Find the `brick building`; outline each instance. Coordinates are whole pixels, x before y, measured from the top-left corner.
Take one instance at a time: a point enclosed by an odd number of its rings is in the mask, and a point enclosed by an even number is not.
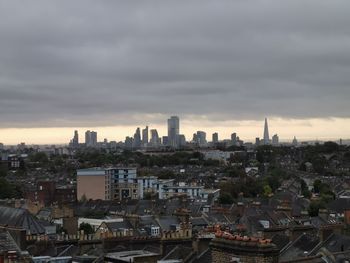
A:
[[[237,236],[233,236],[225,233],[218,236],[211,241],[210,245],[213,263],[231,262],[250,263],[277,263],[279,259],[279,251],[276,245],[269,240]]]

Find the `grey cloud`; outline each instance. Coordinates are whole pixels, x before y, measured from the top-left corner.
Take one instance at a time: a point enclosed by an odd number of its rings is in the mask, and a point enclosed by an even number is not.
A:
[[[214,121],[230,119],[259,119],[265,116],[288,118],[333,117],[350,117],[348,102],[350,98],[350,17],[348,13],[350,2],[346,0],[323,1],[279,0],[193,1],[67,1],[19,1],[0,1],[0,127],[75,126],[129,124],[144,122],[165,122],[164,118],[172,113],[182,116],[206,116]]]

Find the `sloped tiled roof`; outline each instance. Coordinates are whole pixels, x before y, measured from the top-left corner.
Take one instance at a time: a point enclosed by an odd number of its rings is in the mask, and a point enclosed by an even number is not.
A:
[[[281,257],[280,255],[280,260],[283,261],[287,261],[292,258],[295,259],[304,257],[309,255],[309,254],[320,242],[320,238],[317,236],[310,234],[304,233],[297,239],[284,251],[283,251]]]
[[[44,234],[45,230],[43,226],[39,223],[37,219],[28,212],[28,210],[8,207],[0,207],[0,226],[15,228],[22,229],[26,229],[27,233],[34,234]]]
[[[11,236],[7,231],[1,231],[0,234],[0,254],[1,252],[14,251],[20,251],[19,247],[17,245]]]

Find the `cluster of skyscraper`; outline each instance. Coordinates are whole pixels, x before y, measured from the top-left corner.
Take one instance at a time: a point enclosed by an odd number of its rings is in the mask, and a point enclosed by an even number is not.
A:
[[[96,147],[98,142],[97,141],[97,132],[88,130],[85,133],[85,146],[88,147]],[[74,148],[77,148],[79,145],[79,135],[77,130],[74,131],[74,136],[72,140],[70,142],[70,146]]]
[[[180,133],[180,124],[179,117],[175,116],[171,116],[167,121],[168,131],[168,135],[160,138],[157,129],[151,129],[150,132],[151,136],[149,141],[149,129],[147,125],[142,131],[142,138],[141,136],[141,132],[139,127],[137,128],[135,133],[133,137],[126,137],[125,142],[125,148],[132,148],[134,149],[150,147],[157,147],[162,145],[174,148],[178,148],[186,144],[185,136]]]
[[[171,116],[167,121],[167,136],[160,137],[156,129],[151,129],[147,126],[141,130],[138,126],[133,136],[127,136],[122,146],[128,149],[155,148],[162,146],[164,147],[177,148],[181,148],[187,144],[185,136],[180,133],[180,121],[178,116]],[[263,138],[264,139],[256,138],[255,145],[279,145],[279,138],[277,134],[273,135],[270,141],[267,118],[265,118]],[[189,143],[203,147],[209,146],[208,145],[205,131],[197,131],[193,136],[192,141]],[[99,143],[97,141],[97,132],[89,130],[85,132],[85,142],[84,146],[89,147],[97,147]],[[221,141],[227,145],[232,145],[239,146],[243,145],[243,141],[238,137],[236,133],[232,133],[230,139]],[[74,131],[74,136],[70,143],[70,147],[79,147],[79,138],[78,131]],[[217,132],[212,134],[212,140],[211,145],[215,145],[219,143],[219,136]],[[293,144],[297,145],[297,141],[294,137]],[[102,144],[107,144],[107,139],[106,138]],[[112,142],[116,145],[118,143]]]

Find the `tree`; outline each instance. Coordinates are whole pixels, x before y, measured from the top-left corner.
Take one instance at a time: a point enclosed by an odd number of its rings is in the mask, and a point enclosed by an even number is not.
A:
[[[13,188],[11,184],[4,178],[0,178],[0,199],[11,198],[13,197]]]
[[[231,195],[228,193],[221,193],[219,199],[219,203],[222,204],[231,204],[233,203],[233,199]]]
[[[324,209],[325,208],[325,204],[323,202],[317,201],[312,201],[310,204],[309,209],[308,207],[308,212],[311,217],[313,217],[318,216],[319,212],[320,209]]]
[[[303,179],[300,180],[301,190],[301,194],[306,198],[310,198],[311,196],[311,192],[310,192],[306,183]]]
[[[43,164],[47,164],[49,162],[48,158],[46,154],[42,152],[38,152],[38,153],[33,154],[29,156],[30,161],[34,162],[38,162]]]
[[[0,164],[0,177],[6,177],[7,173],[7,168],[4,168],[6,167]]]
[[[85,234],[93,234],[94,232],[94,230],[92,226],[88,223],[81,223],[79,229],[79,231],[82,231],[83,229],[84,233]]]
[[[321,185],[322,185],[322,181],[318,179],[316,179],[313,184],[315,194],[316,193],[320,193]]]
[[[270,186],[268,185],[264,185],[263,188],[263,194],[265,197],[269,197],[272,193],[272,190]]]
[[[335,152],[338,151],[339,147],[339,145],[337,143],[330,141],[326,142],[325,142],[323,146],[324,152],[329,153]]]

